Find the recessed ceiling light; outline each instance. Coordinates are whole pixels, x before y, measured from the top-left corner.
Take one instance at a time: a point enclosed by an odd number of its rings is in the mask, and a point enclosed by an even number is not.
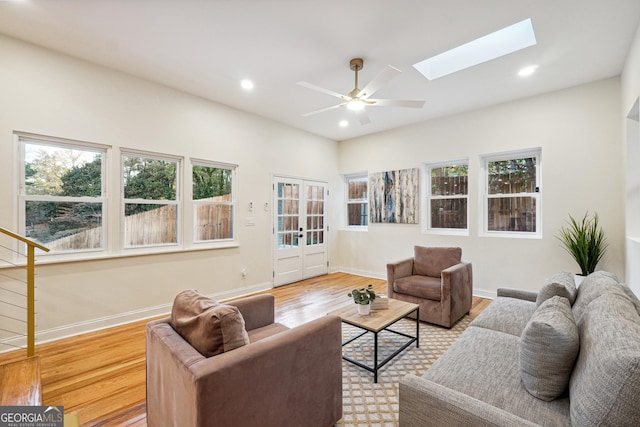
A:
[[[338,123],[340,127],[347,127],[349,123],[347,120],[342,120]]]
[[[435,56],[412,65],[428,79],[432,80],[483,63],[536,44],[536,40],[530,18],[522,21]]]
[[[246,90],[250,90],[254,88],[254,84],[251,80],[245,79],[241,81],[241,87]]]
[[[538,66],[536,65],[532,65],[523,68],[519,70],[518,75],[522,77],[526,77],[532,75],[537,70]]]

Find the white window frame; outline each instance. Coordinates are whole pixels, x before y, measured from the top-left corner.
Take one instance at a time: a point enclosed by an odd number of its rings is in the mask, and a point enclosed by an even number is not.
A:
[[[189,201],[189,212],[185,214],[186,223],[185,228],[190,230],[190,244],[199,247],[223,247],[236,246],[238,241],[237,233],[238,215],[238,205],[237,201],[238,183],[238,172],[239,166],[235,164],[219,162],[204,159],[190,158],[189,166],[185,172],[189,174],[184,180],[190,184],[186,190],[186,196]],[[207,167],[231,170],[231,202],[217,202],[193,199],[193,180],[192,176],[193,166],[203,166]],[[222,205],[231,206],[232,212],[231,220],[232,224],[232,237],[227,239],[201,240],[197,240],[197,235],[195,215],[197,205]],[[253,205],[251,202],[248,210],[253,211]]]
[[[120,217],[120,229],[121,249],[125,252],[133,252],[152,253],[165,250],[168,248],[181,248],[183,239],[182,202],[182,173],[184,158],[179,156],[124,148],[120,150]],[[135,199],[129,199],[124,197],[124,160],[128,157],[142,157],[147,159],[158,160],[176,163],[176,196],[175,200]],[[141,204],[172,205],[176,205],[176,242],[132,246],[126,244],[125,215],[125,208],[126,204]]]
[[[14,132],[14,137],[18,150],[18,209],[18,222],[17,226],[18,234],[26,236],[26,201],[75,202],[102,203],[101,212],[102,244],[100,248],[93,248],[46,252],[37,250],[38,256],[42,256],[49,260],[65,259],[83,257],[92,258],[106,252],[109,246],[108,237],[109,218],[108,211],[108,198],[107,171],[111,146],[107,145],[55,137],[34,134],[23,132]],[[101,197],[54,196],[44,195],[27,195],[25,189],[26,185],[25,166],[25,147],[26,143],[41,145],[45,147],[54,147],[101,153]],[[43,246],[48,246],[44,242]]]
[[[480,183],[481,205],[479,211],[479,223],[483,225],[480,234],[481,236],[490,237],[525,238],[542,239],[542,199],[541,195],[542,171],[542,151],[541,147],[482,155],[480,159],[481,178]],[[493,162],[527,158],[532,157],[536,159],[536,180],[535,191],[532,193],[511,193],[503,195],[498,194],[492,195],[488,195],[489,184],[488,163]],[[489,198],[514,198],[517,197],[533,197],[536,201],[536,232],[516,231],[494,231],[488,229],[489,216],[488,214]]]
[[[469,167],[469,158],[462,158],[460,159],[431,163],[423,163],[422,168],[422,172],[423,180],[422,184],[426,191],[426,196],[422,205],[422,232],[427,234],[442,235],[469,236],[469,222],[470,218],[469,213],[470,202],[469,197],[470,180]],[[466,216],[467,228],[462,229],[452,228],[433,228],[431,222],[431,200],[447,200],[449,199],[466,199],[467,203]],[[467,165],[467,194],[463,195],[438,196],[432,194],[432,187],[431,178],[432,170],[444,167],[459,165]]]
[[[367,231],[369,222],[369,179],[367,171],[344,175],[345,195],[345,221],[346,229],[362,231]],[[367,218],[367,225],[349,225],[349,205],[353,205],[351,204],[365,205]],[[367,183],[367,196],[363,199],[350,199],[349,194],[349,183],[352,181],[363,181]]]

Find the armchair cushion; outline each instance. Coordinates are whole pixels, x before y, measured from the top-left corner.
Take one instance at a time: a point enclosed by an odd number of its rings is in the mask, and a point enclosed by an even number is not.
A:
[[[194,348],[204,356],[209,357],[240,347],[250,342],[245,326],[244,320],[237,307],[218,303],[194,290],[185,290],[177,295],[174,301],[170,321],[171,326]]]
[[[394,292],[431,300],[436,301],[440,301],[442,296],[442,285],[440,277],[418,276],[409,276],[394,280],[393,286]]]
[[[441,272],[446,269],[461,262],[461,257],[462,249],[459,247],[428,247],[414,246],[414,269],[413,274],[418,275],[436,277],[441,277]]]

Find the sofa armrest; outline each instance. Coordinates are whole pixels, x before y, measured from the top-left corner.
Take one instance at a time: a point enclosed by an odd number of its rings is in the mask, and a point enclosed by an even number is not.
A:
[[[275,323],[275,297],[270,294],[264,294],[262,295],[257,295],[226,302],[229,305],[236,306],[242,315],[245,322],[245,327],[247,331],[253,330],[265,326]]]
[[[413,275],[413,270],[414,258],[410,258],[387,264],[387,293],[390,298],[393,294],[393,284],[395,280],[403,277],[407,277]]]
[[[537,292],[533,291],[525,290],[510,288],[498,288],[497,293],[497,297],[506,297],[519,299],[529,301],[535,302],[537,297]]]
[[[307,323],[223,354],[195,363],[188,368],[196,389],[194,395],[198,400],[198,419],[203,423],[214,419],[217,425],[260,425],[262,414],[272,414],[273,418],[280,418],[280,424],[271,419],[271,425],[330,426],[342,417],[342,365],[341,322],[338,316],[324,316]],[[315,408],[314,414],[310,414],[308,408]],[[282,410],[285,403],[287,410]]]
[[[404,427],[444,426],[457,427],[482,426],[493,426],[510,427],[514,426],[533,427],[538,426],[536,424],[462,393],[448,388],[423,378],[409,374],[402,378],[399,385],[399,424]]]

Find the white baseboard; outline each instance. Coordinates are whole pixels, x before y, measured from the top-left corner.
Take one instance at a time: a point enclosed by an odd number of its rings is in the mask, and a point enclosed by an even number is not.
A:
[[[82,334],[96,331],[129,323],[146,319],[167,315],[171,312],[172,302],[170,303],[117,314],[112,316],[107,316],[87,321],[44,330],[36,332],[35,340],[36,345]],[[226,291],[215,293],[207,296],[218,301],[223,301],[262,291],[272,289],[272,283],[262,283],[257,285]],[[14,350],[18,348],[26,348],[27,344],[27,340],[26,336],[17,336],[2,340],[0,343],[0,353]]]

